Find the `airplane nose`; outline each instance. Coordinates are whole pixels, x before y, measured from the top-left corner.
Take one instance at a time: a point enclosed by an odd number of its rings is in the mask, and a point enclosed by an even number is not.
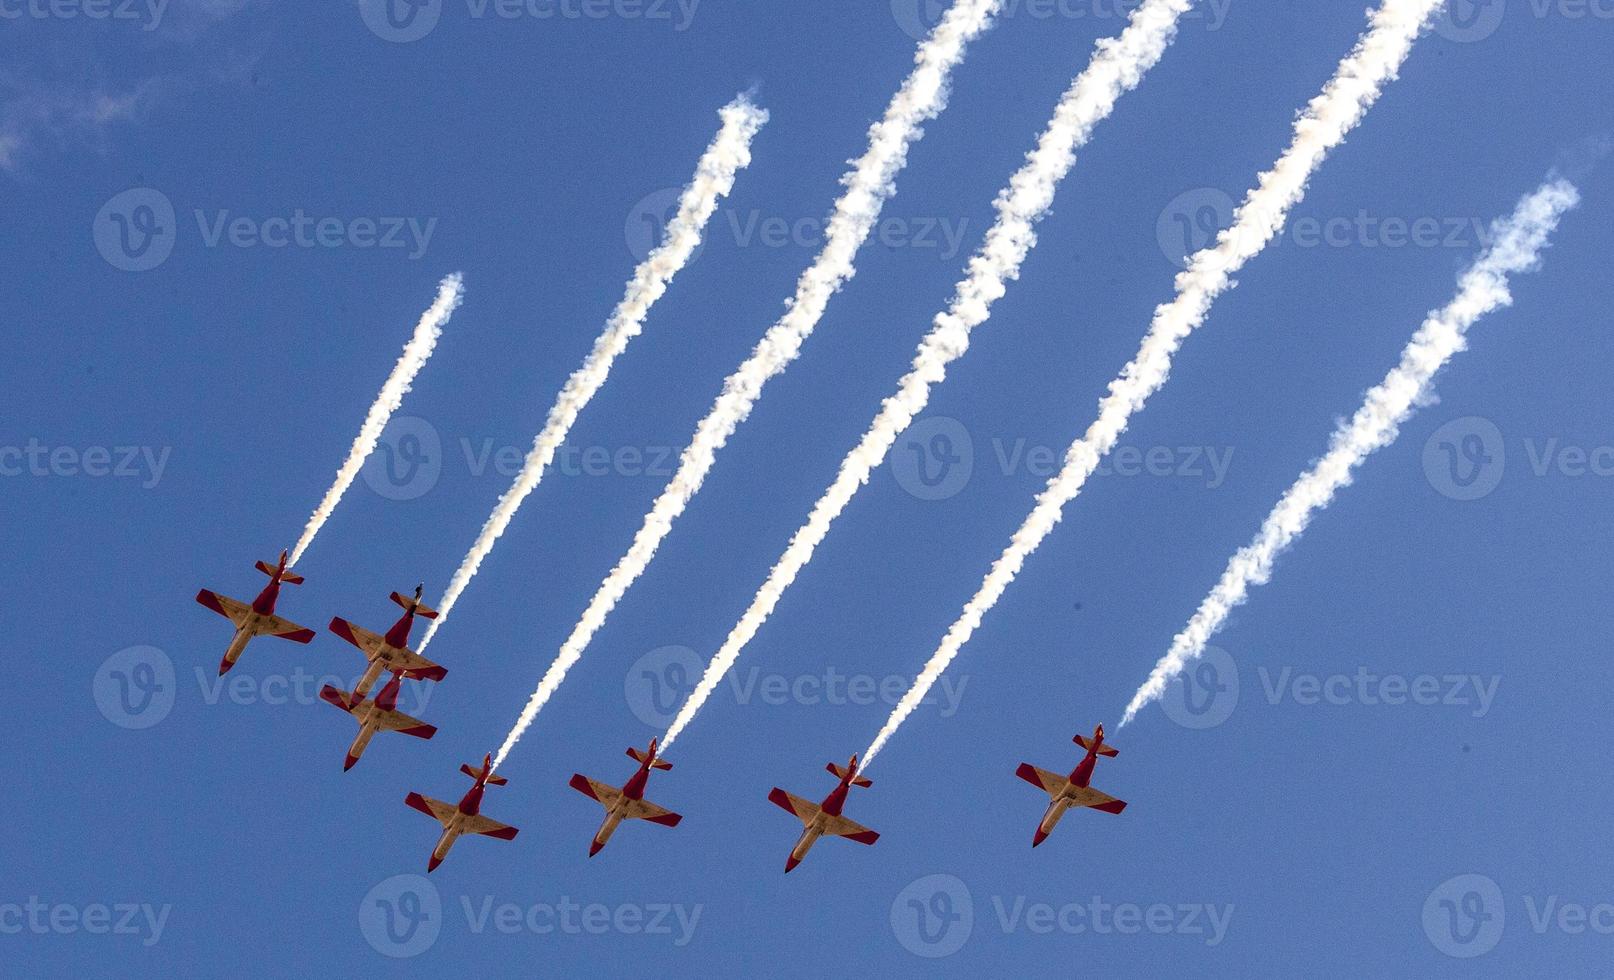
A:
[[[800,860],[792,856],[787,858],[785,869],[785,873],[788,873],[800,864]]]
[[[604,847],[603,843],[597,840],[591,842],[589,853],[589,857],[595,856]]]
[[[348,771],[355,765],[358,760],[358,758],[350,754],[346,756],[345,762],[343,768],[344,772]]]
[[[429,873],[433,871],[442,863],[442,859],[434,855],[429,858],[427,869]]]
[[[234,665],[226,658],[221,660],[218,675],[222,676],[228,672]]]
[[[1032,846],[1035,848],[1048,838],[1048,834],[1039,827],[1035,833]]]

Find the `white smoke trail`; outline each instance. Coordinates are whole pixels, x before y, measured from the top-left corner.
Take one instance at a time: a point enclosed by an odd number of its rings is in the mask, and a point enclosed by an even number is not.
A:
[[[884,459],[899,435],[926,406],[932,385],[943,381],[947,366],[968,350],[970,330],[989,319],[992,304],[1006,293],[1006,283],[1018,277],[1021,265],[1036,242],[1035,225],[1051,207],[1058,185],[1074,165],[1076,150],[1087,142],[1097,124],[1109,115],[1122,94],[1137,86],[1165,52],[1192,0],[1149,0],[1133,12],[1128,26],[1118,38],[1101,40],[1090,63],[1068,88],[1036,147],[996,199],[997,218],[950,301],[920,345],[911,371],[900,380],[897,393],[885,402],[861,441],[845,458],[833,483],[819,500],[718,652],[660,742],[668,747],[690,723],[828,534],[831,525]]]
[[[417,374],[431,355],[444,327],[463,299],[463,281],[461,273],[452,273],[442,279],[436,299],[421,318],[365,419],[347,457],[339,469],[335,481],[311,516],[289,559],[289,566],[295,566],[333,512],[338,503],[359,473],[366,459],[377,445],[391,416],[398,408]]]
[[[700,160],[695,176],[680,197],[677,213],[667,226],[662,241],[637,267],[622,297],[585,361],[567,380],[511,487],[502,495],[450,582],[438,605],[439,617],[432,622],[418,649],[426,648],[523,503],[534,490],[584,407],[604,384],[614,361],[640,332],[650,309],[663,295],[672,279],[687,263],[700,243],[703,229],[714,213],[720,199],[730,194],[738,172],[750,163],[750,143],[769,117],[767,112],[753,104],[749,95],[743,93],[721,110],[722,127]]]
[[[1121,724],[1128,724],[1142,707],[1162,696],[1168,683],[1203,653],[1205,646],[1235,608],[1246,600],[1250,586],[1268,582],[1275,559],[1306,529],[1313,517],[1330,503],[1337,492],[1351,482],[1353,470],[1372,453],[1394,442],[1401,424],[1427,399],[1433,378],[1447,361],[1466,347],[1465,333],[1480,317],[1511,303],[1508,276],[1533,268],[1563,214],[1579,202],[1575,187],[1562,179],[1551,180],[1522,200],[1512,216],[1492,226],[1492,245],[1461,278],[1457,295],[1444,309],[1431,313],[1406,347],[1399,363],[1378,386],[1368,391],[1354,417],[1337,428],[1328,451],[1289,488],[1266,519],[1254,540],[1234,555],[1224,573],[1127,706]]]
[[[1330,80],[1295,121],[1293,140],[1271,170],[1261,176],[1214,245],[1195,254],[1176,281],[1176,298],[1157,309],[1139,352],[1112,383],[1090,428],[1068,448],[1063,466],[1037,498],[1035,507],[1005,549],[865,753],[864,762],[872,760],[929,691],[1021,569],[1025,561],[1059,522],[1064,505],[1074,499],[1099,463],[1123,434],[1132,416],[1168,378],[1172,357],[1188,335],[1204,321],[1215,298],[1233,285],[1232,276],[1280,231],[1290,210],[1303,196],[1309,179],[1329,152],[1357,125],[1408,56],[1415,40],[1444,0],[1385,0],[1370,16],[1370,26]]]
[[[749,357],[726,379],[721,392],[680,457],[679,468],[651,508],[629,549],[601,584],[508,735],[495,760],[501,763],[556,689],[627,589],[644,572],[672,525],[702,485],[720,449],[752,409],[765,383],[793,361],[821,318],[831,296],[855,275],[854,257],[869,236],[887,200],[895,193],[895,178],[905,165],[909,146],[923,135],[922,125],[946,108],[951,72],[963,58],[967,45],[987,28],[1003,0],[957,0],[915,53],[916,65],[869,134],[869,147],[841,179],[845,190],[835,204],[827,225],[825,245],[801,277],[782,317],[772,325]]]

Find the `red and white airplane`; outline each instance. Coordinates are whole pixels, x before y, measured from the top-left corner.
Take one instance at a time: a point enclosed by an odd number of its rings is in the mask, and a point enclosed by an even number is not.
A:
[[[419,655],[409,648],[410,633],[416,616],[434,620],[439,614],[419,601],[424,585],[417,585],[413,598],[407,598],[396,592],[391,593],[390,599],[406,611],[384,636],[366,630],[338,617],[331,619],[329,629],[358,648],[368,661],[368,668],[352,692],[359,698],[364,697],[384,670],[399,672],[411,678],[439,681],[446,675],[446,669]]]
[[[344,771],[350,770],[362,755],[375,733],[395,731],[422,739],[431,739],[436,733],[436,727],[397,711],[396,707],[404,675],[403,671],[394,671],[392,678],[372,700],[366,701],[360,696],[341,691],[330,685],[323,686],[319,694],[322,699],[349,713],[358,722],[359,730],[346,755]]]
[[[275,636],[306,645],[315,635],[313,631],[273,614],[282,584],[301,585],[305,579],[286,568],[287,552],[283,551],[276,566],[260,561],[254,567],[270,577],[270,582],[250,605],[205,589],[198,591],[196,601],[232,621],[236,627],[236,631],[221,661],[219,674],[223,675],[233,667],[253,637],[265,635]]]
[[[457,839],[464,834],[479,834],[503,840],[513,840],[518,834],[518,829],[480,815],[479,811],[486,785],[505,785],[508,779],[493,774],[490,753],[479,769],[474,769],[468,764],[462,765],[459,770],[476,781],[457,805],[425,797],[418,793],[410,792],[405,799],[407,805],[436,819],[444,828],[429,860],[427,869],[430,873],[439,866]]]
[[[1045,791],[1052,800],[1035,832],[1032,846],[1036,847],[1045,840],[1065,813],[1072,808],[1089,808],[1117,815],[1127,806],[1126,802],[1107,795],[1091,787],[1090,781],[1098,756],[1115,757],[1119,751],[1104,742],[1104,727],[1099,723],[1090,739],[1078,734],[1072,740],[1088,751],[1067,778],[1022,762],[1016,771],[1019,777]]]
[[[647,751],[642,752],[631,747],[626,750],[627,755],[640,763],[639,768],[621,789],[574,774],[569,783],[573,788],[600,803],[606,809],[606,815],[590,846],[589,857],[594,856],[604,847],[623,819],[641,819],[668,827],[676,827],[682,816],[643,799],[650,770],[671,770],[671,763],[657,758],[657,740],[652,738]]]
[[[851,786],[870,787],[873,781],[858,775],[858,758],[854,754],[844,769],[831,762],[825,768],[841,781],[819,805],[792,795],[776,787],[770,791],[769,800],[798,817],[804,825],[804,830],[787,859],[784,872],[789,872],[798,865],[821,835],[844,837],[866,845],[873,845],[880,835],[840,815]]]

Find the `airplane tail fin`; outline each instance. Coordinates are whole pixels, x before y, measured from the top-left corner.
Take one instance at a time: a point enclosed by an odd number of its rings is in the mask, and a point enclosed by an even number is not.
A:
[[[478,767],[473,767],[469,764],[462,764],[460,771],[466,775],[474,779],[480,778],[482,770]],[[508,778],[493,774],[495,775],[489,775],[486,781],[487,785],[497,785],[501,786],[507,784]]]
[[[643,751],[633,747],[628,747],[626,754],[637,762],[643,764],[647,757]],[[657,757],[651,764],[651,769],[662,770],[669,770],[673,767],[671,763]]]
[[[1101,744],[1098,750],[1098,755],[1108,757],[1114,757],[1118,755],[1118,750],[1106,742]],[[1092,749],[1092,742],[1090,738],[1079,734],[1073,737],[1073,741],[1084,749]]]
[[[826,770],[840,779],[846,778],[847,770],[832,762],[827,764]],[[857,775],[851,781],[851,785],[862,787],[868,787],[872,786],[872,781],[865,776]]]
[[[288,569],[282,574],[281,579],[283,584],[299,585],[304,582],[304,578]],[[276,566],[263,561],[259,561],[254,565],[259,571],[271,577],[275,575],[277,571]]]
[[[390,597],[392,601],[407,611],[412,609],[417,616],[428,619],[437,619],[439,612],[414,599],[403,595],[397,592],[392,592]]]

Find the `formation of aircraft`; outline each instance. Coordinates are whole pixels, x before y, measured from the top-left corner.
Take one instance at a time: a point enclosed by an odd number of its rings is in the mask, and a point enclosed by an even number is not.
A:
[[[441,835],[428,860],[427,872],[435,870],[441,863],[458,838],[466,834],[484,835],[502,840],[513,840],[520,831],[516,828],[480,815],[480,807],[486,785],[506,785],[507,778],[493,774],[491,754],[487,754],[480,769],[474,769],[468,764],[461,765],[460,771],[473,778],[474,784],[457,805],[426,797],[416,792],[409,793],[404,800],[407,805],[436,819],[443,827]]]
[[[785,872],[789,872],[797,866],[819,838],[826,835],[844,837],[866,845],[873,845],[880,835],[840,815],[851,786],[871,787],[872,781],[858,774],[858,759],[854,754],[844,769],[831,762],[826,765],[827,771],[838,777],[839,783],[820,804],[814,804],[775,787],[770,792],[768,799],[800,819],[805,828],[786,861]]]
[[[601,851],[623,819],[639,819],[669,827],[676,827],[683,817],[643,798],[650,770],[671,770],[671,764],[657,757],[657,740],[653,738],[645,752],[629,747],[626,754],[641,765],[621,789],[574,774],[569,782],[572,787],[601,804],[607,813],[590,846],[589,857]]]
[[[1047,838],[1064,814],[1072,808],[1089,808],[1112,814],[1120,814],[1128,804],[1090,787],[1090,781],[1098,757],[1116,757],[1118,750],[1104,742],[1104,727],[1099,723],[1090,739],[1079,734],[1072,740],[1087,752],[1068,777],[1037,768],[1026,763],[1020,764],[1016,772],[1019,777],[1045,791],[1050,798],[1050,803],[1034,834],[1032,847],[1038,846]]]
[[[259,560],[254,567],[270,577],[270,582],[250,605],[205,589],[198,591],[196,601],[232,621],[237,629],[220,663],[219,674],[223,675],[235,665],[251,639],[257,636],[269,635],[305,644],[313,639],[315,632],[274,614],[282,584],[300,585],[305,580],[286,568],[288,552],[283,550],[275,567]]]
[[[336,616],[328,628],[363,653],[368,666],[351,693],[326,684],[319,697],[349,714],[360,727],[345,756],[344,771],[353,768],[377,733],[394,731],[423,739],[433,738],[437,727],[396,710],[404,679],[441,680],[448,671],[409,648],[415,618],[435,619],[439,614],[421,601],[423,585],[417,585],[411,598],[394,591],[389,598],[405,611],[384,635],[373,633]],[[221,676],[234,666],[252,638],[267,635],[307,644],[316,633],[274,613],[282,584],[302,585],[304,578],[288,569],[286,550],[275,565],[260,561],[254,566],[271,580],[250,605],[203,589],[195,600],[233,622],[236,629],[220,665]],[[1044,842],[1067,811],[1083,807],[1119,815],[1128,804],[1090,786],[1097,759],[1119,754],[1105,739],[1101,723],[1090,736],[1076,735],[1074,740],[1086,753],[1067,777],[1022,762],[1015,774],[1046,792],[1051,800],[1033,835],[1033,848]],[[851,788],[873,785],[860,771],[856,754],[843,767],[831,762],[825,767],[839,782],[824,799],[816,804],[774,787],[767,798],[802,821],[803,831],[785,861],[786,874],[798,866],[820,837],[841,837],[871,846],[880,834],[841,815]],[[574,773],[569,785],[601,805],[606,814],[590,844],[589,857],[600,852],[624,820],[640,820],[675,828],[683,817],[643,798],[651,771],[673,768],[659,756],[656,738],[644,750],[626,749],[638,767],[620,788]],[[469,834],[513,840],[519,829],[479,814],[486,786],[506,785],[507,778],[494,773],[491,752],[478,768],[463,764],[459,770],[473,779],[473,785],[456,805],[410,792],[404,803],[436,819],[443,829],[426,867],[435,871],[460,837]],[[372,699],[369,692],[384,671],[392,675]]]

